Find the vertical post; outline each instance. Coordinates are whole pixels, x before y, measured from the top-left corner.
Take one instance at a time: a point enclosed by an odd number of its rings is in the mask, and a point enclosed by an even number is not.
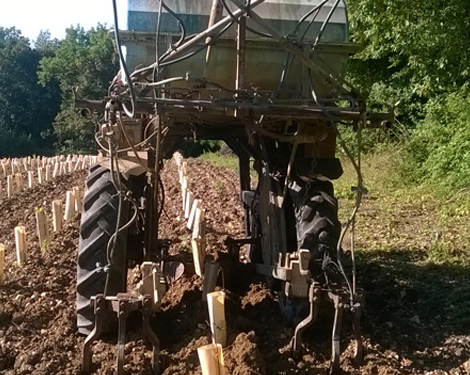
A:
[[[4,281],[4,275],[5,261],[4,252],[5,248],[3,244],[0,244],[0,285],[3,285]]]
[[[53,178],[56,178],[59,174],[60,168],[60,164],[59,162],[55,162],[54,167],[53,174]]]
[[[45,213],[42,209],[38,209],[37,211],[36,209],[36,218],[38,233],[39,243],[41,250],[47,250],[48,244],[50,239],[49,236],[49,232],[48,228],[47,219]]]
[[[201,204],[201,200],[199,199],[194,199],[191,210],[189,216],[187,226],[188,229],[191,230],[195,221],[196,212],[198,208],[199,208]]]
[[[193,226],[192,241],[191,241],[194,265],[196,274],[202,277],[204,273],[205,246],[205,241],[204,220],[204,210],[198,207],[196,210],[195,215]]]
[[[245,75],[245,52],[246,30],[246,15],[242,15],[239,19],[237,33],[237,57],[236,76],[235,87],[238,97],[238,91],[243,89],[244,85]],[[235,115],[237,117],[242,117],[242,111],[236,108]]]
[[[19,191],[23,190],[24,187],[23,180],[21,173],[16,173],[18,174],[15,174],[16,185],[17,187],[17,191]]]
[[[225,293],[222,291],[215,291],[207,294],[207,301],[209,313],[211,331],[212,333],[212,340],[214,344],[220,344],[223,348],[226,344],[227,339],[226,328],[226,324],[224,304],[225,300]]]
[[[53,222],[53,226],[54,232],[59,232],[62,228],[63,210],[62,201],[58,200],[54,200],[52,204]]]
[[[75,201],[75,212],[77,213],[81,212],[82,206],[80,196],[79,186],[75,186],[74,188],[73,186],[73,190]]]
[[[184,214],[185,219],[189,219],[191,209],[193,204],[194,198],[194,194],[190,191],[188,191],[186,198]]]
[[[43,169],[43,167],[39,167],[38,170],[38,180],[39,184],[43,184],[44,180]]]
[[[64,219],[67,221],[71,220],[74,217],[75,213],[75,197],[73,191],[67,191],[66,196],[66,201],[65,214]]]
[[[7,178],[7,194],[8,198],[11,198],[14,192],[13,176],[11,175],[10,174]]]
[[[51,164],[47,163],[45,169],[45,181],[49,181],[51,177],[50,165]]]
[[[217,344],[210,344],[198,348],[198,354],[199,360],[201,364],[202,375],[224,375],[224,364],[222,346]]]
[[[23,266],[26,261],[26,236],[25,227],[23,226],[17,226],[14,230],[15,236],[15,240],[17,256],[17,260],[18,266]]]
[[[28,184],[29,188],[32,188],[34,184],[34,175],[32,171],[28,171]]]

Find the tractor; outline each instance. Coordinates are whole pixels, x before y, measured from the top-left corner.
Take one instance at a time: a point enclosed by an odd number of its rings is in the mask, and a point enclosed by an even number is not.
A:
[[[168,241],[158,235],[164,202],[163,184],[160,174],[164,162],[171,158],[181,139],[225,141],[239,159],[240,203],[244,209],[245,237],[226,241],[231,254],[238,254],[243,246],[243,261],[266,278],[267,283],[277,293],[282,314],[295,328],[291,344],[293,357],[301,356],[303,331],[317,320],[319,309],[326,304],[334,307],[330,374],[339,370],[341,324],[344,312],[352,314],[355,359],[360,360],[362,349],[360,319],[364,304],[364,293],[356,284],[354,255],[351,273],[345,268],[341,243],[365,192],[359,164],[352,156],[338,129],[340,123],[354,127],[359,135],[362,127],[381,126],[390,121],[390,113],[370,113],[362,96],[344,79],[348,57],[362,48],[349,41],[347,10],[344,0],[128,0],[127,30],[119,29],[116,1],[113,0],[115,41],[121,67],[110,86],[107,97],[98,101],[78,101],[77,106],[104,114],[95,137],[103,155],[88,175],[81,222],[77,269],[77,327],[86,336],[82,369],[89,372],[91,364],[91,344],[102,332],[118,328],[118,374],[123,372],[126,319],[133,310],[141,310],[145,334],[154,347],[153,365],[156,372],[160,371],[158,357],[159,343],[149,321],[158,310],[167,286],[163,267],[168,258]],[[357,198],[355,210],[345,225],[340,225],[332,181],[340,177],[343,171],[336,153],[337,145],[342,146],[357,171],[359,184],[354,188]],[[141,264],[143,279],[140,298],[127,293],[127,268]],[[257,173],[256,184],[251,179],[252,169]]]

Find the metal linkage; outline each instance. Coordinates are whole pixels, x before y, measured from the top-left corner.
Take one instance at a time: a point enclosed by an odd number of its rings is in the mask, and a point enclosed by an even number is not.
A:
[[[294,359],[300,359],[302,354],[302,335],[304,331],[316,321],[318,314],[318,302],[321,295],[321,286],[317,283],[312,283],[309,288],[309,292],[308,296],[310,308],[309,309],[309,315],[296,326],[295,330],[294,335],[291,342],[292,355]]]
[[[334,375],[340,373],[340,362],[341,350],[340,346],[341,340],[341,332],[344,313],[348,312],[352,314],[353,327],[354,353],[353,361],[355,366],[359,366],[363,355],[363,344],[360,326],[360,320],[362,313],[364,298],[364,290],[358,289],[357,294],[351,303],[349,291],[345,288],[334,290],[327,290],[323,288],[317,282],[312,282],[309,288],[308,299],[310,307],[308,316],[297,325],[292,339],[290,344],[293,358],[297,360],[301,358],[302,354],[302,336],[305,330],[310,326],[315,323],[318,315],[319,305],[321,300],[327,300],[333,303],[335,309],[334,320],[332,330],[331,359],[329,369],[329,374]]]
[[[160,344],[156,335],[150,327],[150,318],[154,311],[154,306],[152,296],[146,295],[140,298],[127,294],[122,293],[115,296],[104,297],[103,295],[99,295],[92,297],[92,303],[94,307],[95,315],[95,325],[93,330],[87,337],[83,346],[82,369],[83,373],[90,373],[92,365],[92,356],[91,345],[101,335],[104,313],[105,311],[111,309],[115,312],[118,318],[118,337],[117,360],[117,375],[123,375],[124,373],[126,334],[126,324],[127,318],[130,312],[140,310],[142,313],[142,327],[144,336],[148,339],[151,344],[153,349],[151,365],[154,374],[160,374],[159,354],[160,348]]]
[[[93,329],[87,337],[86,337],[83,348],[82,365],[82,371],[85,373],[90,373],[92,364],[92,357],[91,346],[93,342],[100,336],[102,329],[102,319],[104,311],[106,307],[106,301],[103,295],[102,294],[91,297],[91,304],[93,305],[95,317],[95,324]]]

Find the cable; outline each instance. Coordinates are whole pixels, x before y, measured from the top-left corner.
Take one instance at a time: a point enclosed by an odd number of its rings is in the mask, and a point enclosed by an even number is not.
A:
[[[158,81],[159,71],[159,61],[160,63],[159,54],[159,47],[160,27],[162,12],[163,4],[163,0],[159,0],[159,4],[157,20],[156,35],[155,33],[156,38],[155,47],[155,65],[153,71],[153,82]],[[157,92],[155,90],[154,94],[156,98],[157,96]]]
[[[134,118],[135,114],[136,95],[133,86],[122,51],[120,40],[119,31],[116,0],[112,0],[113,7],[114,29],[115,39],[118,53],[127,84],[129,88],[131,97],[131,110],[130,112],[124,104],[122,104],[125,112],[130,118]]]
[[[312,48],[313,51],[319,42],[322,36],[324,31],[325,31],[326,27],[330,20],[337,7],[339,4],[340,0],[336,0],[336,1],[330,10],[322,25]]]
[[[240,23],[239,19],[234,15],[228,6],[225,0],[220,0],[225,9],[232,19],[238,24]],[[268,38],[272,38],[274,37],[270,34],[259,31],[254,29],[250,27],[245,25],[246,30],[247,30],[258,35]]]

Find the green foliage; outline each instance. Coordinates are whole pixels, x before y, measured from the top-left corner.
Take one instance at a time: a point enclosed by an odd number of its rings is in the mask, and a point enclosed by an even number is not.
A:
[[[365,50],[351,61],[349,74],[353,82],[369,95],[370,102],[377,108],[382,103],[391,105],[400,100],[402,101],[399,114],[403,120],[412,124],[420,120],[426,101],[437,95],[457,89],[470,78],[470,69],[468,64],[470,49],[470,3],[466,0],[450,0],[445,2],[434,0],[418,0],[411,3],[407,0],[348,0],[348,7],[354,41],[361,43],[365,46]]]
[[[470,90],[467,85],[457,92],[437,97],[431,100],[426,107],[425,117],[419,124],[406,148],[408,161],[406,169],[408,175],[413,177],[416,182],[426,181],[452,189],[457,188],[465,188],[470,186]]]
[[[215,152],[221,149],[221,142],[212,140],[195,140],[192,138],[184,138],[180,139],[176,142],[176,148],[182,153],[184,157],[197,157],[207,152]]]
[[[62,93],[62,101],[61,110],[54,122],[54,129],[58,139],[57,148],[62,152],[90,152],[96,149],[93,137],[94,124],[88,119],[80,117],[74,107],[74,99],[100,99],[106,96],[109,85],[113,77],[119,69],[118,59],[108,29],[100,24],[96,29],[85,30],[79,26],[67,29],[65,38],[54,51],[53,55],[41,59],[38,75],[41,83],[58,82]]]
[[[0,156],[12,156],[29,155],[33,153],[45,153],[53,141],[51,125],[52,120],[58,110],[60,98],[57,87],[53,84],[42,86],[38,85],[36,73],[41,56],[41,52],[30,47],[28,39],[22,36],[20,32],[14,28],[8,29],[0,28],[0,109],[0,131],[2,135],[1,139]]]

